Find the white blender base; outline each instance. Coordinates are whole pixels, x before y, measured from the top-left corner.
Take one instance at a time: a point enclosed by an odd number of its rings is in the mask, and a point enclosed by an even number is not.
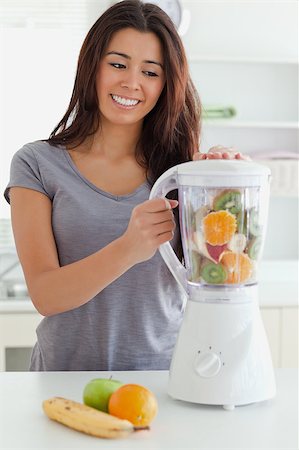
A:
[[[225,409],[230,410],[235,406],[248,404],[269,399],[275,396],[276,388],[271,356],[257,301],[257,285],[243,288],[235,288],[226,294],[224,290],[202,288],[188,300],[173,356],[170,369],[168,389],[168,393],[173,398],[201,404],[222,405]]]

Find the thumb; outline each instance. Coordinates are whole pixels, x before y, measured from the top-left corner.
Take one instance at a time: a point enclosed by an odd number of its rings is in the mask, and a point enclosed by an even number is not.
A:
[[[206,153],[203,153],[198,152],[194,153],[193,157],[193,161],[196,161],[206,159]]]
[[[166,199],[165,204],[166,202],[166,208],[169,209],[173,209],[177,207],[179,203],[177,200]]]

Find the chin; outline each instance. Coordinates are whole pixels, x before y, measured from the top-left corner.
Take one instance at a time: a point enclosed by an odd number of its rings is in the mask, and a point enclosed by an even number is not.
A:
[[[143,122],[144,117],[139,117],[135,118],[131,117],[117,117],[116,113],[114,116],[108,117],[106,116],[104,119],[105,121],[114,125],[123,126],[128,125],[126,126],[131,126],[135,125],[140,124]]]

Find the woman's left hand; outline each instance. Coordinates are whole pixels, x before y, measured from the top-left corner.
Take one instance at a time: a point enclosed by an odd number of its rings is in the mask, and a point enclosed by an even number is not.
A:
[[[193,157],[194,161],[198,160],[213,159],[228,159],[233,160],[231,159],[251,161],[250,160],[252,159],[248,156],[236,151],[232,148],[226,147],[219,145],[218,145],[209,149],[207,153],[202,153],[196,152]]]

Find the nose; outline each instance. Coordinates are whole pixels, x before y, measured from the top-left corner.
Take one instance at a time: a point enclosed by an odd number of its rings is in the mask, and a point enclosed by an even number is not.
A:
[[[139,90],[140,88],[140,74],[136,71],[138,70],[127,70],[123,73],[123,77],[121,83],[121,87],[132,90]]]

